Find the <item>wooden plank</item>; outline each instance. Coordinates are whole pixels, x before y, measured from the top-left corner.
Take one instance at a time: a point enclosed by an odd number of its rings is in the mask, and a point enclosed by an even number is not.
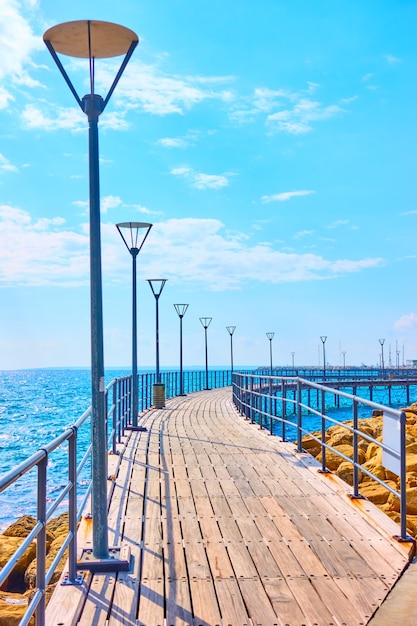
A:
[[[334,625],[335,623],[334,619],[331,613],[327,608],[326,604],[322,602],[321,598],[317,593],[312,584],[310,579],[306,578],[288,578],[286,581],[292,595],[301,607],[311,624],[320,624],[320,626],[329,625]],[[349,624],[349,626],[354,626],[353,624]]]
[[[175,579],[166,581],[165,585],[166,607],[166,626],[188,626],[193,623],[194,619],[192,609],[188,580],[179,580]]]
[[[357,610],[354,596],[349,598],[345,596],[332,578],[312,578],[311,582],[321,599],[321,603],[325,605],[334,618],[341,624],[361,624],[365,623],[366,618],[364,614]]]
[[[212,579],[191,579],[190,584],[191,595],[194,617],[194,626],[200,626],[210,624],[210,626],[221,626],[221,616],[218,606],[216,593]]]
[[[222,618],[222,625],[227,626],[250,626],[249,618],[237,581],[233,579],[215,579],[214,583]]]
[[[165,602],[164,587],[164,583],[162,579],[157,580],[147,580],[141,583],[140,588],[138,618],[136,622],[137,626],[165,626],[164,606]]]
[[[285,579],[281,578],[274,579],[267,579],[262,581],[266,593],[273,607],[275,612],[279,618],[279,623],[286,625],[298,625],[311,623],[307,616],[303,611],[303,598],[296,599],[293,595]]]
[[[280,621],[271,604],[261,581],[255,579],[251,580],[245,579],[240,579],[238,582],[249,616],[251,619],[253,624],[263,626],[281,626]]]

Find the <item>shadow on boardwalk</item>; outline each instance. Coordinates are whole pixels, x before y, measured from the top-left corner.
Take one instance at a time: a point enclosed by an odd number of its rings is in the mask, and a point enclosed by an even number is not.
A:
[[[367,500],[353,504],[349,497],[349,487],[336,477],[319,474],[317,462],[307,454],[298,454],[293,444],[284,443],[245,421],[234,409],[230,388],[196,393],[168,401],[165,409],[151,409],[142,417],[147,432],[131,432],[115,475],[115,482],[109,510],[109,541],[111,545],[128,545],[131,551],[131,570],[115,575],[85,573],[83,587],[59,587],[47,609],[47,626],[74,624],[122,624],[150,626],[192,625],[196,626],[291,625],[316,624],[353,626],[367,624],[409,563],[410,545],[397,543],[392,537],[398,530],[397,526]],[[88,542],[92,539],[85,535],[80,541]]]

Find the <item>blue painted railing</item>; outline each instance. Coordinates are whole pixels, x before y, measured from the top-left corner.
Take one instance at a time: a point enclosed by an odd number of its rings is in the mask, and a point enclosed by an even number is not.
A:
[[[406,498],[406,416],[404,411],[395,409],[323,384],[316,383],[299,377],[288,377],[235,373],[233,377],[233,401],[239,412],[247,419],[263,428],[269,429],[270,433],[280,435],[284,441],[291,440],[295,442],[299,452],[303,452],[303,437],[307,435],[313,438],[321,448],[321,472],[327,472],[326,461],[326,451],[331,450],[343,460],[352,464],[353,474],[353,491],[352,498],[360,498],[359,478],[360,473],[365,474],[378,483],[400,500],[400,540],[405,541],[410,540],[406,528],[407,503]],[[359,444],[361,440],[376,444],[392,461],[398,469],[395,473],[400,477],[400,486],[398,491],[362,466],[359,460]],[[391,433],[395,433],[395,438],[379,441],[360,429],[359,416],[371,417],[373,409],[379,412],[388,420]],[[353,458],[346,456],[338,449],[326,444],[326,432],[329,427],[336,425],[342,427],[352,435]],[[343,421],[332,415],[332,408],[339,407],[342,399],[346,409],[350,406],[352,426],[346,423],[350,416],[345,413]]]
[[[15,566],[34,540],[36,540],[36,557],[37,561],[36,586],[30,603],[20,625],[25,626],[35,614],[37,626],[45,626],[45,591],[66,549],[68,549],[68,583],[77,583],[77,543],[76,530],[91,491],[91,453],[92,447],[90,433],[91,406],[76,422],[55,439],[45,445],[20,464],[0,477],[0,494],[13,487],[18,480],[26,478],[31,470],[37,470],[36,493],[36,524],[30,533],[0,571],[0,588],[5,585]],[[108,450],[115,453],[125,431],[132,424],[131,404],[132,376],[114,378],[106,388],[105,400],[106,408]],[[69,528],[61,548],[48,569],[46,569],[47,544],[46,537],[46,524],[55,514],[69,512]],[[50,494],[53,490],[49,488],[48,471],[55,454],[66,455],[64,466],[68,468],[67,480],[62,479],[58,495],[51,499]],[[138,374],[139,411],[143,412],[152,406],[153,398],[153,386],[156,381],[155,374],[151,373]],[[184,393],[206,389],[206,373],[202,370],[184,372]],[[165,397],[169,398],[179,394],[180,386],[179,372],[163,372],[160,379],[165,386]],[[210,389],[231,385],[231,372],[226,370],[209,371],[208,380]]]

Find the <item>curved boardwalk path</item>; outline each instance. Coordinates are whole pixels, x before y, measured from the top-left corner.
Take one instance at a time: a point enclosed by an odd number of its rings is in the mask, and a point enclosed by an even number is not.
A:
[[[47,625],[121,625],[165,626],[180,625],[207,626],[342,625],[353,626],[367,624],[407,565],[411,556],[411,545],[399,543],[392,538],[399,528],[368,501],[350,501],[348,486],[334,476],[318,474],[318,463],[306,453],[298,454],[293,444],[285,443],[252,425],[236,412],[231,400],[231,388],[196,393],[168,400],[165,410],[150,409],[142,418],[148,432],[132,432],[126,441],[123,455],[115,472],[109,515],[110,545],[130,546],[132,564],[131,571],[114,574],[85,574],[82,587],[58,587],[47,609]],[[80,530],[80,543],[88,542],[89,523],[84,521]]]

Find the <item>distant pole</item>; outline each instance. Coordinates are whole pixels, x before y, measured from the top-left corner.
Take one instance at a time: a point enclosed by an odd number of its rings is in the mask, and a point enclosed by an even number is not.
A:
[[[326,364],[325,347],[325,343],[327,339],[327,336],[321,336],[320,338],[322,342],[323,350],[323,381],[327,380],[326,379]]]
[[[180,395],[182,396],[184,395],[183,378],[183,346],[182,325],[182,321],[185,314],[188,308],[189,304],[174,304],[175,309],[179,317],[180,321]]]
[[[138,387],[137,364],[137,282],[136,263],[137,257],[150,231],[152,224],[139,222],[123,222],[115,225],[125,245],[132,257],[132,400],[131,404],[132,424],[133,429],[136,429],[138,425]]]
[[[167,279],[147,279],[150,286],[156,302],[156,383],[160,383],[159,349],[159,298],[165,285]]]
[[[295,352],[291,352],[292,360],[292,367],[294,370],[295,365],[294,367],[294,362]]]
[[[381,364],[382,376],[384,376],[384,371],[385,367],[384,360],[384,345],[385,339],[379,339],[379,342],[381,346]]]
[[[343,360],[343,367],[345,370],[346,362],[345,364],[346,351],[344,351],[342,352]]]
[[[266,335],[269,340],[270,344],[270,370],[272,376],[273,370],[272,349],[272,340],[275,334],[274,332],[267,332]]]
[[[209,317],[202,317],[201,316],[200,321],[204,328],[205,332],[205,361],[206,381],[206,385],[205,389],[207,390],[209,389],[208,380],[208,357],[207,336],[207,330],[213,318]]]
[[[236,326],[227,326],[226,328],[230,336],[230,344],[231,364],[231,371],[233,374],[233,334],[236,328]]]

